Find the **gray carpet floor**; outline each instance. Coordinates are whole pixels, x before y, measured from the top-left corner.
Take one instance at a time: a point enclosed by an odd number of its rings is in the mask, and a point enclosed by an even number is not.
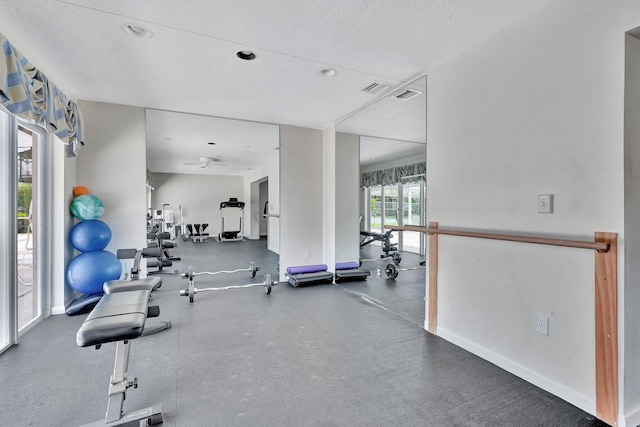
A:
[[[125,411],[163,403],[165,426],[594,426],[605,425],[566,402],[423,330],[424,314],[424,270],[401,271],[396,281],[376,277],[376,268],[387,264],[380,261],[364,263],[373,273],[367,281],[294,288],[282,282],[267,296],[261,287],[198,293],[193,303],[178,293],[187,283],[177,275],[163,275],[164,283],[152,302],[161,306],[161,320],[172,320],[172,329],[133,341],[128,375],[138,378],[139,388],[128,390]],[[0,426],[75,426],[104,418],[108,382],[112,370],[115,344],[106,344],[99,350],[76,347],[75,334],[85,316],[58,315],[45,320],[23,337],[20,343],[0,356]],[[277,278],[278,259],[263,240],[219,243],[212,241],[204,243],[181,242],[172,253],[183,258],[172,267],[184,271],[191,265],[196,272],[246,268],[251,260],[262,268],[254,280],[246,273],[196,277],[196,287],[237,285],[260,281],[266,272]],[[405,253],[402,266],[418,266],[421,257]],[[379,256],[379,248],[366,247],[363,257]]]

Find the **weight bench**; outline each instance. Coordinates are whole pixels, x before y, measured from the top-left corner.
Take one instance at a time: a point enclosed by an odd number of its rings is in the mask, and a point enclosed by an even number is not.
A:
[[[205,231],[209,225],[207,222],[202,224],[187,224],[187,229],[190,237],[194,243],[199,242],[203,242],[209,239],[209,233]]]
[[[297,266],[287,267],[287,275],[289,284],[295,287],[306,285],[311,285],[327,283],[333,283],[334,276],[332,272],[327,271],[327,267],[324,263],[319,265]]]
[[[107,295],[120,292],[137,291],[142,290],[149,291],[149,300],[152,299],[151,293],[162,286],[162,279],[158,277],[146,277],[146,278],[130,280],[116,280],[108,281],[103,284],[103,291],[104,295]],[[171,328],[171,321],[161,321],[160,323],[153,325],[146,324],[141,336],[146,336]]]
[[[361,240],[360,241],[360,248],[361,248],[376,241],[382,242],[382,249],[383,253],[380,258],[386,258],[390,256],[390,252],[397,252],[397,246],[391,243],[392,233],[393,230],[389,230],[384,233],[380,233],[364,231],[360,231]]]
[[[342,281],[365,280],[370,275],[370,271],[365,269],[359,268],[359,263],[353,262],[345,262],[343,263],[336,263],[335,268],[335,278],[336,282]]]
[[[148,306],[150,290],[130,290],[105,294],[85,320],[76,334],[76,342],[79,347],[95,346],[97,350],[105,343],[116,342],[116,352],[113,373],[110,380],[108,392],[108,404],[104,422],[97,421],[86,426],[117,426],[130,425],[135,422],[146,422],[142,425],[155,425],[163,422],[162,405],[158,404],[126,414],[122,413],[127,388],[132,387],[137,388],[137,377],[132,381],[128,381],[127,374],[131,341],[143,334],[147,317],[155,317],[159,315],[159,306]]]

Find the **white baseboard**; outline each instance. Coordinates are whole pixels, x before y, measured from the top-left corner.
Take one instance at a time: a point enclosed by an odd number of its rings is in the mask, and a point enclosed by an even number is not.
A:
[[[634,409],[627,415],[621,418],[618,423],[618,427],[635,427],[640,425],[640,405]]]
[[[505,358],[499,354],[468,340],[446,330],[438,326],[437,331],[438,336],[480,357],[550,393],[595,416],[596,410],[596,406],[595,401],[569,388],[562,384],[545,377],[511,360]]]
[[[65,314],[66,311],[64,306],[57,306],[51,308],[51,315],[54,315]]]

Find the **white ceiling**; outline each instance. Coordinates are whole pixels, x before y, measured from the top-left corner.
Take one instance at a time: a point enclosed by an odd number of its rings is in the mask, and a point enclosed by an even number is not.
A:
[[[433,68],[553,0],[307,0],[135,0],[1,0],[0,5],[0,31],[68,95],[77,99],[114,103],[192,114],[323,129],[373,102],[377,97],[359,90],[374,80],[392,85],[392,90],[425,74]],[[363,119],[351,125],[352,132],[387,138],[395,131],[407,131],[404,123],[393,125],[389,121]],[[149,132],[159,139],[149,143],[179,157],[169,149],[183,147],[163,140],[176,132],[165,127],[165,136],[149,126]],[[151,38],[135,38],[122,31],[126,24],[142,25],[153,33]],[[241,61],[236,56],[236,51],[249,49],[257,53],[256,61]],[[417,137],[412,131],[389,138],[412,141]],[[324,77],[319,72],[331,67],[338,72],[334,77]],[[380,131],[373,127],[375,123],[384,125]]]

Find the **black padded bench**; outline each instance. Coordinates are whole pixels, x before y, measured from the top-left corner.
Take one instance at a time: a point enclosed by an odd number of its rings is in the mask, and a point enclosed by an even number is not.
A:
[[[335,275],[336,282],[340,281],[344,281],[365,280],[370,275],[370,271],[365,269],[359,269],[336,270]]]
[[[132,386],[137,387],[137,378],[129,382],[127,375],[131,340],[137,338],[142,335],[147,318],[159,315],[159,308],[147,306],[151,290],[146,289],[115,292],[105,294],[87,317],[76,334],[77,346],[84,347],[94,346],[98,349],[104,344],[116,341],[116,353],[113,373],[109,383],[107,411],[104,422],[99,421],[86,426],[115,426],[130,425],[135,422],[146,422],[142,425],[153,425],[163,423],[162,404],[157,404],[125,415],[122,410],[127,388]]]
[[[117,292],[139,290],[145,290],[154,291],[162,286],[162,279],[159,277],[147,277],[140,279],[136,279],[128,281],[122,280],[114,280],[108,281],[103,284],[103,291],[105,294],[109,294]]]
[[[149,300],[152,299],[151,293],[162,286],[162,279],[159,277],[146,277],[146,278],[130,280],[116,280],[108,281],[103,284],[103,293],[106,295],[114,293],[130,291],[145,290],[150,291]],[[171,321],[162,321],[153,325],[146,323],[142,335],[143,336],[151,335],[170,328],[172,326]],[[148,317],[156,317],[159,313],[159,308],[153,306],[148,309],[154,311],[154,316],[149,315]]]
[[[334,278],[333,273],[327,270],[327,266],[323,264],[318,265],[298,266],[287,267],[287,273],[288,283],[295,287],[307,285],[326,284],[333,283]]]
[[[359,268],[359,264],[355,262],[344,262],[340,263],[336,263],[335,268],[335,278],[336,282],[345,281],[366,280],[369,275],[370,275],[370,271],[365,269]]]

